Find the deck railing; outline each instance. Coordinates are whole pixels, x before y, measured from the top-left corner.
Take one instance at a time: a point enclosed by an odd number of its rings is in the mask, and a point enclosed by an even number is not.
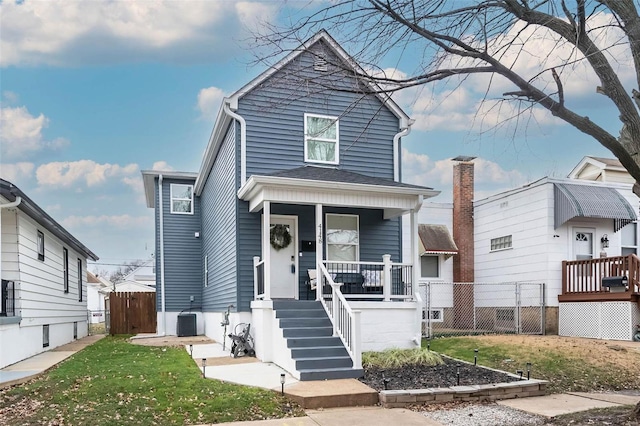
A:
[[[562,293],[559,297],[559,301],[564,302],[587,301],[638,301],[640,295],[639,291],[640,277],[640,259],[635,255],[608,257],[584,260],[562,261]],[[602,277],[623,277],[628,278],[628,284],[623,288],[606,287],[602,285]]]
[[[326,281],[332,290],[328,293],[323,290],[320,300],[326,311],[333,325],[333,332],[334,336],[339,336],[344,344],[353,362],[353,369],[362,369],[361,330],[361,326],[360,311],[354,310],[350,307],[340,289],[341,285],[335,282],[330,274],[324,265],[320,264],[320,276],[325,283]]]

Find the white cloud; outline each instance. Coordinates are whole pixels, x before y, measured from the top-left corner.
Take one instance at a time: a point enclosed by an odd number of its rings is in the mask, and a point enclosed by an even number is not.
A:
[[[12,164],[0,164],[0,177],[9,181],[15,184],[19,181],[32,176],[35,166],[33,163],[27,162],[20,162]]]
[[[173,167],[169,165],[166,161],[158,161],[154,163],[153,162],[152,170],[161,171],[173,171],[174,169]]]
[[[126,214],[121,215],[103,215],[97,216],[93,215],[83,216],[70,216],[62,220],[61,222],[63,226],[76,229],[82,227],[114,227],[120,229],[136,229],[140,227],[151,226],[153,225],[153,218],[146,216],[133,216]]]
[[[44,149],[58,150],[68,146],[69,142],[65,139],[59,138],[49,141],[45,140],[42,131],[48,126],[49,120],[42,114],[36,117],[31,114],[25,106],[20,107],[8,107],[0,108],[0,127],[2,131],[0,134],[0,154],[3,159],[12,159],[23,158],[31,154]]]
[[[19,101],[19,95],[14,92],[6,90],[2,92],[2,102],[8,104],[13,104]]]
[[[91,187],[105,183],[110,178],[121,178],[125,184],[130,184],[123,179],[129,177],[139,172],[138,165],[134,163],[123,166],[108,163],[100,164],[90,160],[80,160],[72,162],[55,162],[44,164],[38,167],[36,171],[36,175],[39,185],[51,187],[67,187],[84,183],[87,187]]]
[[[0,7],[0,25],[3,31],[0,46],[2,53],[0,66],[45,64],[57,66],[134,61],[211,62],[224,57],[226,53],[231,51],[230,40],[245,38],[244,26],[255,26],[260,19],[272,19],[279,5],[270,3],[218,1],[180,1],[164,0],[135,2],[131,1],[69,1],[60,0],[40,1],[26,0],[21,2],[13,1],[3,2]]]
[[[440,190],[442,186],[450,187],[452,182],[454,160],[448,159],[434,161],[424,154],[418,154],[410,152],[403,148],[402,159],[403,181],[409,183],[431,187]],[[474,160],[474,182],[478,185],[486,185],[512,187],[524,184],[526,180],[524,176],[517,170],[506,170],[496,163],[482,158],[478,158]]]
[[[212,121],[215,120],[218,111],[221,106],[222,100],[225,96],[225,92],[221,89],[211,86],[213,87],[204,88],[199,91],[197,98],[197,107],[199,110],[203,119],[207,119]]]

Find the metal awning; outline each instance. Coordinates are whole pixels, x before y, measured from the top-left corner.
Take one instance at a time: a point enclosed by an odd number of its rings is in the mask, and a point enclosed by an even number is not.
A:
[[[616,232],[627,224],[636,220],[637,216],[633,208],[627,200],[614,188],[598,186],[560,183],[554,183],[554,227],[557,228],[569,220],[576,217],[594,218],[613,219]]]
[[[458,253],[458,249],[453,239],[446,226],[442,225],[420,224],[418,228],[419,254],[421,256],[427,254],[443,254],[449,256],[454,255]]]

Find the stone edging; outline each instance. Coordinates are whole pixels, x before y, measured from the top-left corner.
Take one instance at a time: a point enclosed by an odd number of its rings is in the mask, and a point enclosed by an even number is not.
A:
[[[547,381],[534,379],[511,382],[464,386],[455,386],[443,388],[433,388],[409,390],[384,390],[379,392],[379,402],[386,408],[400,408],[408,405],[438,403],[455,401],[466,402],[490,402],[498,400],[519,398],[545,395]],[[515,378],[520,378],[512,373],[482,366],[483,368],[508,375]],[[455,361],[470,364],[469,362],[441,355]]]

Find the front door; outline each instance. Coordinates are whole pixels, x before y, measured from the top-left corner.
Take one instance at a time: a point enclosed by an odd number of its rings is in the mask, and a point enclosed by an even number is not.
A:
[[[573,242],[573,246],[574,256],[576,260],[589,260],[593,259],[594,255],[594,248],[593,241],[594,229],[590,228],[574,228]]]
[[[271,215],[271,227],[270,256],[271,264],[270,268],[271,298],[298,299],[298,280],[297,235],[297,216]]]

